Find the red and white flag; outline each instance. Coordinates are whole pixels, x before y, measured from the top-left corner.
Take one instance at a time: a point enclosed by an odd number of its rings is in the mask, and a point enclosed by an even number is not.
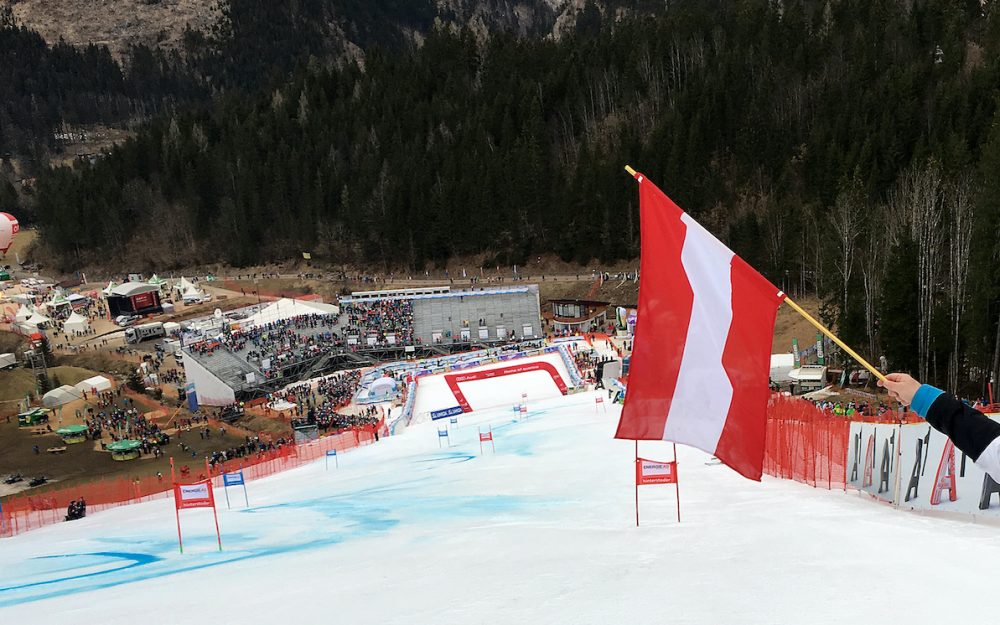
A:
[[[764,453],[770,353],[776,310],[785,295],[688,215],[643,175],[636,173],[640,191],[641,243],[639,310],[627,392],[616,438],[635,440],[663,440],[687,444],[712,454],[747,478],[760,480]]]

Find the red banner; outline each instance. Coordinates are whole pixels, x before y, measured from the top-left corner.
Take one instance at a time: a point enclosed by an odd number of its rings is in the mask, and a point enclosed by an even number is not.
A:
[[[459,387],[459,383],[468,382],[536,371],[544,371],[549,373],[560,392],[565,395],[567,391],[567,386],[558,371],[552,364],[542,361],[499,367],[479,371],[446,375],[445,379],[457,402],[464,412],[472,412],[471,407]],[[522,400],[527,396],[522,393]]]
[[[479,438],[481,442],[486,441],[493,441],[492,432],[483,433],[479,432]]]
[[[212,489],[212,484],[210,478],[202,481],[191,484],[174,484],[174,490],[175,506],[177,510],[196,508],[214,507],[214,497]]]
[[[155,305],[153,292],[148,293],[143,293],[135,295],[131,299],[133,310],[136,311],[144,310]]]
[[[663,462],[640,458],[636,458],[636,485],[665,484],[676,484],[678,479],[677,472],[677,464],[676,460],[671,462]]]

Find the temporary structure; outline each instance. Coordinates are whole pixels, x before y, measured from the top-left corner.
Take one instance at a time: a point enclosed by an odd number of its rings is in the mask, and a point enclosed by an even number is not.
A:
[[[98,375],[84,380],[75,385],[75,389],[81,393],[85,392],[90,393],[95,391],[100,392],[111,390],[113,387],[112,381],[103,376]]]
[[[88,430],[87,426],[79,424],[73,424],[57,429],[56,433],[62,438],[63,442],[69,444],[86,442]]]
[[[199,301],[204,298],[204,294],[193,286],[191,286],[183,292],[182,298],[185,302],[192,301]]]
[[[33,310],[24,304],[22,304],[18,310],[15,315],[15,321],[19,322],[23,322],[28,320],[33,314]]]
[[[63,385],[44,394],[42,400],[43,405],[50,408],[58,408],[77,399],[83,398],[81,393],[73,387],[68,385]]]
[[[103,296],[109,296],[117,285],[113,281],[109,281],[108,285],[102,291]]]
[[[88,297],[77,293],[72,293],[67,296],[67,300],[71,305],[75,307],[84,305],[88,302]]]
[[[64,329],[67,334],[82,333],[89,331],[90,325],[88,318],[81,315],[74,311],[64,323]]]
[[[162,289],[167,282],[167,281],[159,277],[154,273],[150,279],[148,283],[151,285],[156,286]]]
[[[141,441],[135,440],[127,439],[114,442],[107,445],[107,449],[111,452],[113,461],[126,461],[139,458],[141,454],[140,449],[142,445]]]
[[[248,328],[284,320],[303,315],[335,315],[340,311],[337,306],[324,303],[283,298],[268,305],[241,322],[241,327]]]
[[[69,306],[70,304],[69,300],[62,294],[57,292],[53,296],[47,303],[50,309],[54,310],[65,306]]]
[[[49,318],[35,311],[24,323],[33,326],[37,327],[49,322],[50,320]]]

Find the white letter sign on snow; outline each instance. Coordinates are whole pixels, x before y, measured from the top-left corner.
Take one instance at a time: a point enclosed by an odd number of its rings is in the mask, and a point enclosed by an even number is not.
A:
[[[635,333],[628,388],[616,438],[636,440],[665,440],[687,444],[711,453],[747,478],[759,480],[762,472],[771,341],[777,308],[784,295],[688,215],[641,174],[634,175],[639,182],[642,239],[638,322]]]

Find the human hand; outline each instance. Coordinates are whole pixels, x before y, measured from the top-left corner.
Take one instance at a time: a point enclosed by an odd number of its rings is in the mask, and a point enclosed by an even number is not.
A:
[[[900,373],[892,373],[885,376],[885,380],[878,380],[878,386],[886,388],[890,396],[898,401],[902,404],[907,406],[911,403],[914,396],[921,386],[921,383],[908,374]]]

